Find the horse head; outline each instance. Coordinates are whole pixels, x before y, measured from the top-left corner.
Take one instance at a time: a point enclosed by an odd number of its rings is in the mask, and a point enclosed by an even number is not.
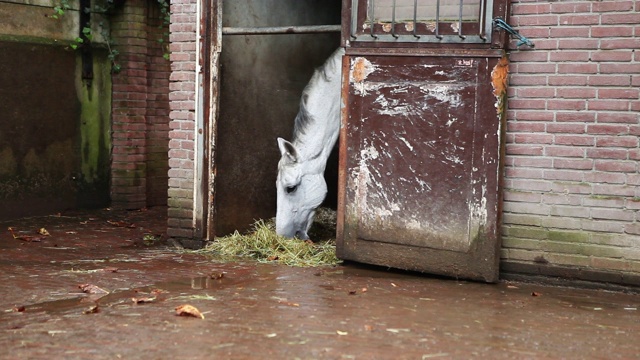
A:
[[[299,150],[290,142],[278,137],[278,144],[281,154],[281,158],[278,164],[278,172],[276,184],[277,194],[276,233],[289,238],[295,237],[305,240],[309,239],[307,232],[312,224],[316,209],[321,205],[327,193],[327,186],[323,174],[325,166],[318,166],[315,161],[303,158]]]

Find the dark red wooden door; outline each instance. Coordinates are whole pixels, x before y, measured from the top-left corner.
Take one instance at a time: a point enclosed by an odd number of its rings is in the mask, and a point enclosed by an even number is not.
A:
[[[341,137],[340,193],[338,227],[338,256],[344,259],[379,265],[492,282],[498,280],[501,157],[504,103],[504,65],[499,34],[478,30],[485,28],[479,19],[474,26],[464,23],[454,33],[449,23],[440,24],[438,30],[415,21],[415,27],[400,23],[370,22],[371,10],[361,11],[369,2],[363,0],[346,6],[346,13],[353,13],[349,26],[358,26],[360,33],[350,28],[345,33],[346,56],[343,71],[343,125]],[[436,34],[443,38],[447,28],[453,41],[438,44]],[[424,33],[421,40],[412,31],[420,28]],[[460,34],[460,28],[467,29],[472,35]],[[466,43],[461,36],[476,36]],[[404,35],[406,42],[393,42]],[[506,11],[504,7],[493,4],[497,10]],[[407,0],[407,6],[421,3]]]

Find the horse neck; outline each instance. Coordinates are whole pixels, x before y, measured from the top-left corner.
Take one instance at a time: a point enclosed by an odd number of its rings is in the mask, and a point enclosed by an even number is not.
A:
[[[296,118],[296,127],[293,139],[294,146],[299,150],[302,160],[313,164],[323,172],[327,161],[339,135],[340,122],[341,57],[344,51],[339,49],[327,61],[321,69],[316,70],[310,82],[303,92],[299,117],[303,116],[305,120],[300,122]]]

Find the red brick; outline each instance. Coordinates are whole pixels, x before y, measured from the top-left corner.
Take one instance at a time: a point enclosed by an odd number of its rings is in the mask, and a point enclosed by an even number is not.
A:
[[[627,26],[623,27],[619,26],[595,26],[591,28],[591,36],[597,38],[601,37],[605,38],[612,37],[629,37],[633,36],[633,28]]]
[[[636,49],[640,47],[640,39],[636,38],[632,39],[607,39],[609,38],[601,40],[600,48],[604,50],[627,49],[631,50],[632,49]]]
[[[571,2],[565,3],[560,2],[551,4],[551,13],[583,13],[590,12],[591,8],[591,2],[575,2]]]
[[[562,50],[558,51],[554,51],[549,53],[549,61],[558,62],[586,62],[590,60],[590,55],[589,51],[567,51]]]
[[[625,172],[630,173],[637,172],[637,162],[633,161],[629,161],[625,162],[608,160],[597,160],[595,163],[595,170],[599,171],[614,172]]]
[[[565,169],[561,170],[546,170],[544,173],[544,179],[550,180],[563,181],[574,181],[579,182],[583,181],[584,175],[583,177],[584,171],[580,171]]]
[[[599,24],[600,20],[600,16],[598,15],[586,14],[582,15],[576,14],[569,15],[561,15],[559,18],[559,25],[595,25]]]
[[[609,75],[597,74],[599,75],[588,76],[588,85],[593,86],[629,86],[631,83],[631,75]]]
[[[640,95],[640,89],[606,89],[600,88],[602,89],[598,89],[598,98],[603,99],[637,99]]]
[[[619,147],[630,148],[638,146],[638,136],[601,136],[596,139],[596,147]]]
[[[588,38],[590,34],[590,28],[582,26],[584,27],[554,27],[550,29],[550,37],[559,38]]]
[[[533,110],[531,111],[523,110],[519,110],[514,112],[514,116],[509,119],[514,119],[520,121],[553,121],[553,113],[546,111]]]
[[[546,146],[544,150],[544,155],[554,157],[580,157],[580,158],[584,157],[586,152],[584,148],[580,147],[566,146]]]
[[[596,111],[600,110],[613,111],[625,111],[629,110],[629,101],[623,100],[590,100],[588,104],[588,110]]]
[[[603,14],[601,17],[601,24],[636,24],[640,23],[640,13],[619,13],[615,14]]]
[[[623,173],[598,172],[597,172],[590,172],[584,174],[584,181],[591,183],[597,183],[618,184],[624,184],[626,179],[625,174]]]
[[[640,74],[640,63],[632,63],[628,64],[616,63],[601,63],[600,66],[600,74],[616,74],[620,73],[625,74]]]
[[[577,134],[581,134],[585,133],[586,127],[584,124],[576,123],[549,123],[546,127],[547,132],[552,133],[560,133]]]
[[[638,114],[627,112],[598,112],[597,119],[598,123],[626,123],[631,124],[638,123]],[[634,133],[634,135],[640,136],[640,133]]]
[[[542,179],[543,175],[543,170],[539,169],[518,168],[506,167],[505,170],[505,176],[512,178],[540,179]]]
[[[553,167],[556,169],[566,169],[585,170],[589,170],[593,168],[593,160],[589,159],[568,159],[556,158],[553,162]]]
[[[566,112],[556,112],[555,121],[560,122],[582,122],[587,123],[596,121],[596,112],[586,112],[582,111],[576,112],[568,111]]]
[[[509,81],[509,85],[513,86],[528,85],[547,85],[547,77],[545,76],[514,73],[510,75]],[[585,80],[584,84],[586,84],[586,76]]]
[[[571,98],[588,99],[596,97],[596,89],[591,88],[587,88],[581,87],[583,88],[558,88],[557,91],[556,97],[561,98]]]
[[[560,63],[557,65],[558,73],[561,74],[598,74],[598,64],[592,63],[570,63],[572,64],[564,63]]]
[[[556,65],[552,63],[551,64],[545,63],[544,64],[540,63],[517,63],[513,65],[513,71],[521,74],[526,73],[533,73],[537,74],[544,73],[555,73],[556,69]]]
[[[583,100],[564,100],[550,99],[547,103],[547,108],[550,110],[575,110],[573,111],[581,110],[585,110],[587,102]]]
[[[548,77],[549,85],[554,86],[583,86],[587,84],[589,77],[585,75],[552,75]]]
[[[558,42],[558,49],[598,49],[600,44],[600,40],[596,39],[585,39],[582,38],[578,39],[560,39]]]
[[[514,22],[516,26],[541,26],[558,25],[558,15],[550,14],[545,14],[543,15],[530,15],[514,17]]]
[[[508,103],[509,109],[546,109],[546,100],[530,99],[525,100],[515,99],[509,99]]]
[[[538,156],[543,155],[544,150],[544,146],[535,145],[513,144],[506,144],[506,153],[509,155],[531,155]]]
[[[517,122],[507,122],[507,131],[511,133],[518,132],[545,132],[545,124],[538,122],[523,122],[519,121]]]
[[[633,1],[628,1],[617,0],[615,1],[611,1],[593,2],[593,6],[592,10],[595,14],[595,12],[604,12],[625,11],[629,11],[633,10]]]
[[[598,159],[617,159],[622,160],[627,159],[628,155],[628,151],[624,149],[607,149],[600,148],[596,149],[587,149],[586,154],[587,158]]]
[[[553,135],[547,134],[536,134],[532,133],[530,134],[515,134],[515,143],[522,144],[549,144],[553,143]]]
[[[596,51],[591,53],[591,60],[598,62],[631,62],[633,53],[629,51]]]
[[[551,5],[549,4],[513,4],[511,9],[513,15],[519,15],[540,14],[546,14],[550,13]]]
[[[556,135],[554,139],[554,144],[559,145],[587,146],[591,146],[595,145],[595,137],[591,136],[579,135]]]
[[[516,89],[517,91],[517,96],[523,98],[549,98],[554,97],[555,89],[547,87],[535,88],[528,87],[526,88],[520,88]]]

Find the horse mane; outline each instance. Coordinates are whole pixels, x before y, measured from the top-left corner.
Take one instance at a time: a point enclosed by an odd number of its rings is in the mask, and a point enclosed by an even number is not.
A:
[[[336,75],[336,71],[339,75],[340,68],[336,69],[334,58],[338,52],[334,52],[331,57],[331,59],[318,68],[316,68],[309,82],[303,91],[300,103],[299,111],[295,118],[294,127],[294,132],[292,138],[293,141],[300,140],[300,135],[305,135],[307,130],[313,123],[315,119],[307,109],[308,98],[313,90],[321,81],[327,82],[331,81],[331,77]]]

